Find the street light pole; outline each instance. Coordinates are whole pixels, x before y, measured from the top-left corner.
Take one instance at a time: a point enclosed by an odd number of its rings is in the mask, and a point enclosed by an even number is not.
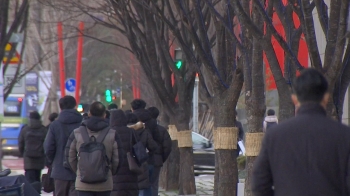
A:
[[[193,130],[191,130],[198,133],[198,97],[199,99],[198,95],[199,79],[198,74],[197,72],[195,79],[194,89],[193,94],[193,115],[192,119],[193,123]]]

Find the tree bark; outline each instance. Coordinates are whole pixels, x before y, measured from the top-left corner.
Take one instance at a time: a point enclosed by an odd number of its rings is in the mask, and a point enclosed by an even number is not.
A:
[[[247,132],[251,133],[262,132],[262,127],[266,109],[265,102],[265,89],[264,82],[263,55],[263,51],[260,44],[258,39],[254,37],[252,47],[252,62],[251,77],[249,78],[245,77],[245,81],[250,80],[252,85],[251,88],[251,93],[246,92],[246,107],[248,124],[248,128]],[[251,190],[251,179],[255,156],[247,156],[246,165],[247,177],[245,180],[245,196],[252,196],[253,194]],[[258,6],[254,1],[253,5],[252,16],[252,20],[259,30],[263,30],[264,24],[262,19],[257,10]],[[264,0],[261,0],[261,3],[264,3]],[[250,148],[247,145],[246,148]]]
[[[165,189],[166,191],[171,190],[179,190],[179,183],[180,163],[180,154],[177,140],[172,140],[172,150],[166,162],[164,163],[161,171],[159,185]]]

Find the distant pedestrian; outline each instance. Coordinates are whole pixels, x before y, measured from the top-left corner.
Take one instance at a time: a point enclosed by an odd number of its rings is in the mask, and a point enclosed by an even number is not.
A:
[[[109,122],[110,117],[110,113],[107,109],[105,114],[107,114],[105,116],[106,122],[110,123]]]
[[[164,162],[166,161],[171,152],[172,146],[172,144],[170,136],[166,128],[158,124],[158,130],[160,134],[160,140],[161,142],[159,146],[158,151],[154,156],[155,156],[154,167],[152,178],[150,180],[152,191],[152,196],[158,196],[159,182],[159,178],[160,172]],[[147,109],[150,113],[152,118],[156,120],[159,116],[159,112],[158,108],[154,107],[150,107]]]
[[[273,109],[269,109],[267,112],[267,115],[264,120],[263,125],[263,131],[266,132],[266,130],[270,129],[273,126],[278,124],[278,119],[276,115],[275,116],[275,111]]]
[[[47,133],[47,128],[42,125],[41,118],[40,114],[36,111],[34,111],[29,113],[28,125],[24,127],[21,131],[18,139],[19,149],[20,152],[23,157],[25,174],[26,179],[31,183],[36,182],[40,182],[41,175],[41,171],[45,166],[45,156],[43,144]]]
[[[236,117],[235,126],[236,127],[238,128],[238,141],[236,142],[242,141],[243,143],[244,139],[245,133],[241,122],[238,119],[238,114],[236,110],[234,112]],[[237,154],[235,155],[239,156],[239,155],[242,150],[239,144],[237,142]],[[243,155],[243,152],[242,153]]]
[[[55,121],[58,116],[58,113],[54,112],[50,114],[48,118],[50,122],[46,127],[47,127],[48,130],[50,125],[53,121]]]
[[[52,170],[51,177],[54,178],[55,186],[55,196],[75,196],[77,195],[74,184],[76,177],[75,173],[69,169],[64,167],[63,164],[65,160],[64,151],[68,138],[73,131],[75,129],[79,127],[82,121],[82,115],[75,109],[76,105],[76,101],[74,97],[70,96],[65,96],[59,100],[59,104],[61,111],[58,117],[55,121],[51,123],[49,130],[44,143],[45,152],[48,162],[48,164],[52,166]]]
[[[119,110],[112,110],[110,120],[110,127],[116,131],[120,141],[119,145],[123,150],[122,156],[116,175],[113,176],[113,190],[110,196],[138,196],[138,183],[137,174],[130,171],[126,153],[131,151],[133,143],[132,142],[132,135],[134,131],[133,129],[127,127],[128,120],[123,111],[118,109]]]
[[[88,113],[83,113],[82,118],[83,116],[83,120],[87,120],[89,118]]]
[[[344,196],[348,196],[350,188],[349,177],[350,169],[349,165],[350,161],[350,128],[326,116],[326,109],[329,102],[328,84],[326,78],[318,71],[314,69],[305,69],[296,79],[293,84],[294,92],[292,99],[297,109],[297,115],[270,128],[265,134],[260,153],[254,163],[252,182],[252,190],[255,196]]]
[[[106,110],[105,106],[100,102],[95,102],[90,105],[90,110],[89,114],[90,118],[83,122],[81,126],[73,131],[69,138],[66,148],[66,154],[70,168],[77,174],[75,182],[75,187],[79,196],[109,196],[113,188],[113,182],[112,175],[116,174],[119,162],[118,151],[118,145],[115,139],[116,131],[109,128],[109,123],[105,121]],[[89,141],[93,141],[102,143],[105,149],[105,156],[98,156],[100,154],[93,154],[93,152],[87,152],[82,149],[87,149],[86,144],[93,145]],[[96,168],[105,164],[100,162],[107,161],[109,171],[107,171],[105,180],[98,181],[92,178],[90,178],[101,174],[97,172],[105,170],[102,168]],[[90,155],[84,155],[87,157],[89,156],[95,158],[90,161],[96,161],[95,163],[87,161],[81,162],[83,158],[82,152],[86,153],[90,153]],[[94,171],[87,171],[88,168]],[[88,141],[83,138],[86,136]],[[105,160],[104,157],[107,156],[107,160]]]
[[[109,111],[112,110],[117,110],[118,109],[118,105],[114,103],[112,103],[108,105],[108,109]]]

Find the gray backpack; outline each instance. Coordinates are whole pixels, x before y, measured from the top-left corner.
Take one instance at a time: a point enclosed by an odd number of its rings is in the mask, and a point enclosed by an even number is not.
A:
[[[108,127],[102,130],[96,139],[94,136],[89,137],[87,129],[84,125],[80,127],[82,137],[85,142],[80,146],[79,151],[79,158],[78,165],[80,173],[80,181],[84,183],[88,183],[92,184],[97,183],[106,182],[108,178],[108,173],[110,169],[110,161],[107,156],[105,147],[103,141],[107,134],[110,128]]]

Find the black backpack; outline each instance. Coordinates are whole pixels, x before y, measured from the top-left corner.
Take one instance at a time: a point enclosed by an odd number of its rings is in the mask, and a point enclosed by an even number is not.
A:
[[[46,129],[43,125],[40,129],[36,129],[34,130],[28,127],[25,127],[27,130],[25,137],[25,150],[24,155],[27,157],[33,158],[37,158],[44,157],[44,149],[43,145],[46,135]]]
[[[89,184],[97,183],[106,182],[108,178],[108,173],[110,169],[110,161],[107,156],[105,147],[103,141],[107,134],[110,128],[108,127],[102,130],[96,139],[94,136],[89,137],[87,129],[85,126],[81,126],[80,129],[81,133],[84,143],[80,146],[78,155],[79,157],[78,166],[80,173],[80,181],[84,183],[91,183]]]
[[[271,127],[277,125],[277,122],[267,122],[266,120],[266,130],[267,130]]]

